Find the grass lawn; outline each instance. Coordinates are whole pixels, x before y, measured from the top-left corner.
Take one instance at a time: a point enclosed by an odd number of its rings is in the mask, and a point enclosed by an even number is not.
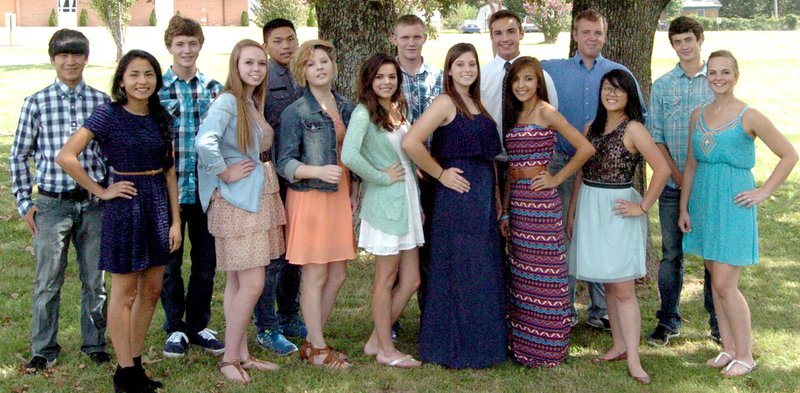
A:
[[[183,360],[164,359],[160,352],[165,338],[160,328],[165,316],[157,310],[147,339],[145,357],[149,374],[165,383],[168,392],[352,392],[427,392],[452,391],[501,392],[613,392],[624,391],[683,392],[790,392],[800,390],[800,354],[796,351],[800,313],[800,169],[796,168],[785,185],[760,209],[761,263],[744,270],[740,286],[751,305],[754,335],[754,351],[760,369],[748,378],[725,379],[702,364],[720,349],[706,337],[708,330],[702,303],[702,264],[694,257],[687,262],[682,309],[684,324],[682,335],[665,348],[653,348],[642,341],[642,361],[654,383],[644,388],[628,378],[624,363],[595,366],[588,361],[610,345],[610,335],[579,324],[573,331],[569,360],[555,369],[526,369],[509,361],[497,367],[478,371],[453,371],[429,364],[414,370],[398,370],[380,366],[360,352],[372,326],[369,307],[372,272],[372,258],[363,254],[350,264],[349,274],[326,332],[331,345],[347,351],[357,366],[346,372],[331,372],[301,365],[295,356],[277,359],[252,345],[254,355],[279,363],[283,369],[274,373],[253,373],[253,382],[246,387],[226,383],[216,369],[218,359],[193,348]],[[62,290],[60,341],[63,348],[56,367],[38,375],[24,375],[20,364],[30,356],[30,312],[34,269],[30,235],[18,217],[11,192],[7,158],[23,98],[50,83],[55,76],[46,56],[46,43],[55,28],[20,28],[15,31],[13,48],[8,46],[7,30],[0,32],[0,84],[4,88],[0,100],[0,332],[0,392],[110,391],[113,366],[96,367],[80,352],[79,311],[79,282],[73,258],[68,266],[66,282]],[[766,114],[784,132],[796,148],[800,149],[800,131],[794,122],[800,107],[796,91],[800,86],[797,71],[798,54],[794,47],[800,36],[797,32],[708,32],[704,52],[722,48],[730,49],[739,57],[741,76],[737,91],[740,97]],[[240,38],[260,39],[259,28],[209,28],[205,29],[207,40],[198,65],[208,75],[224,81],[230,48]],[[114,66],[114,48],[108,33],[100,28],[83,28],[92,42],[92,55],[84,76],[91,85],[107,89]],[[485,64],[491,53],[488,35],[445,34],[425,46],[426,61],[441,66],[447,49],[456,42],[474,42]],[[150,49],[165,66],[172,62],[162,44],[161,30],[134,26],[128,30],[128,47]],[[541,33],[526,34],[521,51],[542,58],[565,57],[570,38],[563,33],[556,44],[543,45]],[[413,298],[401,321],[399,349],[416,355],[419,311]],[[638,286],[644,335],[654,327],[659,293],[655,282]],[[658,32],[653,57],[653,74],[656,78],[673,67],[677,59],[667,42],[666,33]],[[758,141],[755,174],[758,183],[764,182],[778,160]],[[223,332],[222,302],[224,275],[217,276],[210,328]],[[660,242],[656,211],[649,214],[656,242]],[[316,29],[300,29],[300,39],[315,37]],[[586,294],[581,291],[579,311],[585,320]]]

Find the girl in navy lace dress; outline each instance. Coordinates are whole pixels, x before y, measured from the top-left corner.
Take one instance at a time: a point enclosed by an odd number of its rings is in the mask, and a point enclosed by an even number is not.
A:
[[[90,192],[104,200],[103,223],[99,268],[112,274],[111,294],[108,310],[108,328],[118,365],[114,378],[115,390],[125,392],[154,392],[160,383],[148,379],[141,366],[141,354],[146,334],[160,294],[164,267],[182,242],[176,180],[169,127],[168,115],[161,105],[156,92],[162,87],[162,72],[156,59],[147,52],[132,49],[120,61],[112,81],[112,96],[115,102],[99,106],[63,147],[56,160],[69,175]],[[92,139],[97,141],[112,172],[113,182],[107,187],[92,180],[78,163],[77,156]]]

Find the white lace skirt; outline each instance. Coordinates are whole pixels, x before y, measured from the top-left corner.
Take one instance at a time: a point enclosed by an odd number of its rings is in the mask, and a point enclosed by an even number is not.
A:
[[[405,171],[405,190],[408,203],[408,232],[400,236],[396,235],[388,234],[371,226],[367,221],[362,220],[360,228],[360,233],[358,246],[375,255],[387,256],[390,255],[397,255],[402,250],[409,250],[424,244],[424,239],[422,226],[421,209],[419,199],[419,195],[415,178],[416,174],[411,170],[410,166],[407,162],[403,162],[403,166]]]

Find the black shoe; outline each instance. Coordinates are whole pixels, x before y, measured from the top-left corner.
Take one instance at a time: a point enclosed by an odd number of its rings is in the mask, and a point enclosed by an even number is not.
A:
[[[143,368],[141,356],[132,358],[134,362],[134,366],[138,369],[139,373],[139,377],[146,381],[145,385],[153,389],[163,388],[163,384],[159,381],[151,379],[146,373]]]
[[[135,366],[123,368],[118,365],[113,377],[114,393],[157,393],[156,389],[147,385],[145,380],[142,379],[139,373],[139,369]]]
[[[99,351],[97,352],[93,352],[88,354],[89,357],[93,363],[97,365],[101,365],[110,362],[111,359],[109,355],[104,351]]]
[[[712,330],[709,335],[709,338],[716,343],[720,345],[722,344],[720,334],[718,330]]]
[[[598,318],[594,317],[591,317],[587,319],[587,325],[588,325],[595,328],[605,330],[607,331],[611,329],[610,327],[610,323],[607,317],[602,317]]]
[[[25,365],[26,372],[31,373],[36,373],[42,371],[55,365],[58,359],[54,359],[51,361],[46,359],[45,357],[36,355],[32,357],[30,361]]]
[[[675,330],[670,329],[662,325],[658,325],[656,328],[646,339],[649,344],[657,346],[664,346],[668,345],[670,339],[680,336],[680,330],[677,329]]]

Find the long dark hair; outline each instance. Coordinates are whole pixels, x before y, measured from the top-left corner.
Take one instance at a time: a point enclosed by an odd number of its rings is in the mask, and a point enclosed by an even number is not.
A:
[[[448,95],[454,102],[457,112],[472,120],[473,116],[468,109],[459,94],[455,88],[452,76],[450,76],[450,71],[453,63],[463,54],[469,52],[473,54],[477,64],[479,60],[477,51],[473,45],[469,43],[459,43],[452,46],[448,51],[445,60],[445,65],[443,73],[443,86],[444,94]],[[480,95],[480,68],[478,67],[476,80],[469,86],[468,93],[472,101],[482,115],[488,118],[494,123],[495,122],[482,103]]]
[[[644,123],[643,111],[640,103],[640,99],[635,79],[629,72],[620,69],[616,69],[610,71],[603,76],[601,80],[598,92],[598,104],[595,118],[590,127],[587,135],[599,136],[604,134],[606,123],[608,117],[606,108],[602,103],[602,87],[605,81],[608,81],[613,87],[622,89],[627,95],[627,102],[623,112],[629,119]]]
[[[399,63],[392,57],[383,53],[378,53],[367,58],[362,64],[360,68],[357,87],[357,95],[358,101],[366,107],[370,115],[370,119],[372,123],[377,125],[388,131],[393,131],[393,125],[390,121],[388,111],[380,104],[377,96],[372,86],[379,69],[386,64],[390,64],[394,66],[397,77],[397,87],[390,99],[392,104],[398,106],[403,121],[405,121],[405,115],[407,111],[407,103],[402,90],[403,75]]]
[[[156,86],[153,93],[147,99],[149,116],[153,119],[159,130],[163,141],[167,144],[172,142],[170,127],[171,120],[170,116],[161,104],[158,93],[163,85],[163,80],[161,68],[156,58],[146,51],[134,49],[129,51],[120,59],[112,80],[111,94],[115,104],[122,106],[128,102],[128,98],[122,84],[124,74],[132,61],[136,59],[143,59],[149,62],[153,68],[156,76]]]
[[[547,92],[543,71],[539,60],[534,57],[527,56],[523,56],[514,61],[508,71],[506,77],[503,82],[503,90],[505,94],[503,98],[503,120],[502,128],[505,134],[509,129],[513,128],[522,109],[523,103],[513,94],[512,87],[513,82],[518,79],[518,73],[528,66],[533,69],[537,82],[536,96],[541,100],[549,103],[549,98]]]

